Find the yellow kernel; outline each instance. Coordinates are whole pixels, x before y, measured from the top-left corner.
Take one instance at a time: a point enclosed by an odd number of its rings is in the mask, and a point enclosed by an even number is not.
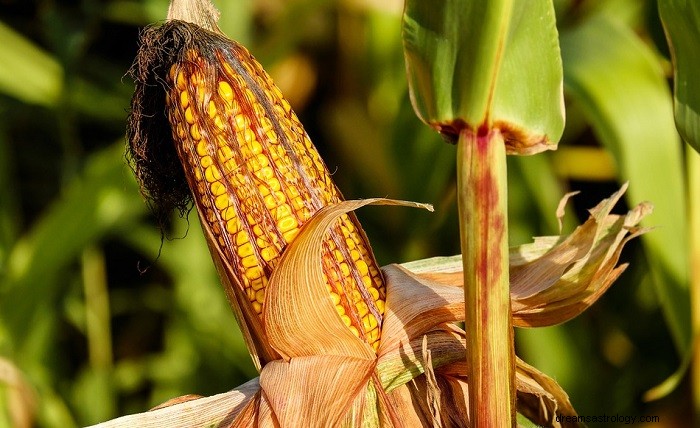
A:
[[[222,212],[223,219],[226,221],[233,219],[236,215],[236,211],[234,207],[232,206],[231,206],[227,208]]]
[[[261,103],[256,102],[254,103],[253,104],[253,110],[257,117],[262,117],[267,113]]]
[[[261,256],[264,260],[268,262],[275,258],[278,254],[275,248],[273,247],[265,247],[267,248],[263,248],[260,252]]]
[[[220,146],[218,153],[219,159],[223,162],[233,157],[233,152],[231,148],[227,146],[222,146],[221,148]]]
[[[224,164],[224,168],[227,174],[232,175],[230,174],[238,170],[238,166],[236,162],[235,159],[228,159]],[[243,183],[245,179],[243,175],[239,174],[236,174],[235,177],[230,177],[231,182],[235,184],[236,183]]]
[[[213,164],[213,160],[210,156],[206,155],[201,158],[200,163],[203,168],[207,168],[211,166]]]
[[[278,222],[278,227],[281,232],[284,233],[298,226],[297,220],[292,216],[289,216],[282,219]]]
[[[292,215],[292,211],[290,206],[288,204],[284,203],[284,204],[277,206],[277,208],[276,209],[272,209],[273,213],[272,213],[277,220],[279,220]]]
[[[278,117],[285,117],[286,115],[286,113],[284,109],[281,105],[277,104],[276,103],[273,107],[275,115]]]
[[[331,299],[334,305],[339,305],[341,300],[340,296],[337,294],[332,292],[330,293]],[[329,288],[331,287],[327,285],[328,289]]]
[[[268,166],[266,166],[257,171],[256,174],[260,179],[267,180],[271,179],[274,175],[274,172],[272,168]]]
[[[252,141],[249,146],[252,153],[256,155],[262,153],[262,145],[257,141]]]
[[[353,239],[349,238],[346,238],[345,242],[347,247],[351,250],[350,253],[352,261],[356,261],[359,257],[359,253],[358,251],[354,249],[356,245],[356,244]]]
[[[373,338],[373,343],[371,343],[371,346],[375,352],[378,352],[379,347],[380,343],[377,339],[378,338]]]
[[[288,101],[284,98],[281,98],[281,102],[285,112],[290,112],[291,110],[291,106]]]
[[[379,292],[377,288],[373,287],[368,287],[368,291],[374,301],[380,300],[379,299]]]
[[[287,243],[292,242],[299,232],[300,228],[296,228],[282,234],[285,240]]]
[[[226,222],[226,229],[228,233],[232,234],[237,233],[240,227],[240,221],[236,218],[232,218]],[[234,211],[232,207],[228,207],[224,212],[224,217],[227,213],[225,212]]]
[[[369,310],[367,304],[363,301],[361,301],[356,303],[356,308],[360,316],[363,317],[368,314]]]
[[[379,329],[377,328],[370,330],[367,337],[370,342],[375,342],[379,337]],[[377,344],[378,346],[378,341]]]
[[[276,98],[280,99],[284,98],[283,95],[280,90],[276,85],[272,85],[271,88],[271,92]]]
[[[191,108],[192,107],[187,107],[185,111],[185,121],[191,125],[195,123],[195,120],[193,112]]]
[[[341,318],[344,324],[349,327],[351,326],[351,319],[346,315],[341,315]]]
[[[181,70],[177,75],[177,80],[176,84],[178,89],[183,90],[185,90],[187,86],[186,83],[186,79],[183,72]]]
[[[251,225],[256,225],[257,223],[256,217],[254,217],[251,213],[247,213],[246,216],[246,221]]]
[[[292,205],[295,211],[299,210],[305,207],[305,202],[302,197],[297,197],[293,199],[292,200]]]
[[[347,277],[350,275],[350,270],[347,264],[348,263],[341,263],[340,266],[342,276]]]
[[[225,124],[222,120],[220,116],[219,117],[218,115],[213,118],[214,119],[214,123],[215,125],[218,129],[223,131],[225,128]]]
[[[361,293],[357,290],[356,289],[351,291],[350,295],[352,302],[356,303],[362,300],[362,298]]]
[[[201,181],[203,177],[202,178],[202,173],[200,169],[198,168],[196,168],[195,171],[195,177],[197,181]]]
[[[249,268],[257,265],[257,260],[254,255],[250,255],[246,257],[245,257],[241,260],[242,266],[245,268]]]
[[[338,304],[336,305],[335,306],[336,310],[338,314],[339,315],[341,316],[345,315],[345,309],[342,305]]]
[[[210,101],[208,105],[208,109],[209,117],[213,119],[216,115],[217,111],[214,101]]]
[[[222,210],[226,208],[231,205],[230,203],[229,196],[226,194],[222,194],[216,198],[215,201],[215,206],[220,210]]]
[[[210,187],[211,193],[215,196],[223,195],[226,191],[226,187],[220,182],[222,181],[217,181],[213,183],[212,183]]]
[[[202,137],[198,126],[195,122],[195,124],[192,124],[190,128],[190,135],[191,135],[193,139],[199,141]]]
[[[234,95],[232,89],[228,82],[224,81],[220,81],[218,84],[218,92],[221,97],[225,101],[232,104]]]
[[[251,305],[253,309],[257,314],[261,314],[262,312],[262,304],[257,302],[258,301],[252,301]]]
[[[250,280],[252,285],[254,282],[253,280],[257,279],[262,277],[262,270],[257,266],[250,268],[245,271],[245,276]]]
[[[250,159],[249,162],[253,166],[254,171],[263,167],[269,166],[269,160],[266,155],[261,154],[257,154],[254,158]]]
[[[254,93],[248,88],[245,88],[244,91],[244,95],[246,99],[254,105],[255,103],[256,105],[256,97]],[[245,61],[243,64],[246,65]]]
[[[240,231],[236,236],[236,246],[240,246],[249,241],[249,239],[248,234],[244,231]]]
[[[377,310],[380,315],[383,314],[384,314],[385,308],[385,304],[383,300],[378,300],[374,303],[376,304]]]
[[[200,140],[196,147],[197,153],[198,155],[203,157],[208,155],[208,146],[207,141],[203,140]]]
[[[238,246],[237,253],[239,257],[244,258],[245,258],[253,254],[253,248],[250,242],[246,242],[242,245]]]
[[[271,191],[278,191],[281,189],[281,185],[278,179],[276,178],[270,178],[267,183],[268,186]]]
[[[362,324],[365,331],[368,332],[372,329],[371,326],[370,318],[372,319],[374,318],[370,315],[368,315],[362,318]],[[376,319],[375,322],[376,324]]]
[[[358,270],[362,276],[366,276],[369,272],[367,263],[363,260],[359,260],[356,262],[356,266]]]
[[[265,280],[262,276],[258,278],[251,281],[251,286],[253,290],[257,291],[263,289],[265,285]],[[257,269],[257,267],[255,268],[251,268],[253,269]]]
[[[333,253],[335,260],[339,262],[345,260],[341,251],[336,249],[336,250],[333,251]]]
[[[228,63],[225,62],[223,63],[224,69],[229,76],[234,76],[235,74],[232,68]]]
[[[360,334],[356,327],[352,326],[349,326],[349,328],[354,335],[358,337],[360,336]]]
[[[214,165],[212,165],[205,169],[205,177],[207,181],[211,183],[212,182],[220,180],[222,178],[219,169]]]
[[[347,215],[348,214],[345,214],[341,216],[341,219],[343,223],[350,233],[354,232],[355,231],[355,227],[354,225],[349,219]]]
[[[189,105],[189,95],[187,91],[182,91],[180,94],[180,102],[181,108],[187,108]]]
[[[262,304],[264,302],[265,294],[265,290],[263,289],[259,289],[261,290],[256,291],[255,297],[256,301]]]
[[[236,129],[243,129],[252,133],[253,132],[248,129],[247,128],[247,121],[244,115],[242,114],[238,114],[233,118],[235,119]]]
[[[277,192],[267,194],[264,199],[267,209],[272,210],[285,202],[285,198],[282,192],[277,191]]]
[[[270,195],[270,190],[267,184],[260,184],[259,186],[258,184],[258,189],[261,196],[266,197],[269,195]],[[265,197],[266,207],[268,206],[267,199]],[[272,208],[267,208],[270,209]]]
[[[257,142],[256,136],[253,130],[248,127],[244,129],[243,133],[244,141],[249,144],[253,145],[253,142]]]

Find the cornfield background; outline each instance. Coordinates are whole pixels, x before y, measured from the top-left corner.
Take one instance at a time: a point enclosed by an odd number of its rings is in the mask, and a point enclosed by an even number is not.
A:
[[[86,425],[145,410],[174,396],[193,393],[207,396],[235,387],[256,375],[212,265],[195,215],[177,217],[162,231],[144,203],[125,158],[125,120],[134,84],[126,74],[135,55],[140,28],[165,17],[168,0],[0,0],[0,426],[70,427]],[[661,415],[661,422],[690,421],[689,382],[657,402],[643,402],[642,394],[675,372],[688,345],[690,327],[688,303],[663,293],[677,288],[687,296],[687,278],[658,267],[660,257],[688,263],[684,240],[686,236],[682,151],[677,135],[666,141],[650,141],[672,154],[660,157],[643,142],[617,134],[618,128],[600,126],[600,116],[621,121],[648,139],[655,139],[652,129],[666,126],[673,117],[660,117],[653,103],[671,103],[669,85],[663,80],[660,100],[618,97],[608,112],[592,112],[576,99],[576,86],[567,87],[567,129],[558,151],[509,160],[511,244],[529,242],[532,236],[558,234],[555,210],[565,191],[582,190],[570,205],[564,230],[571,230],[596,203],[630,179],[632,203],[647,195],[658,207],[648,224],[658,225],[656,241],[630,243],[622,257],[632,265],[599,303],[576,319],[562,326],[517,332],[516,353],[560,382],[580,415]],[[454,180],[454,148],[416,119],[408,96],[401,40],[401,0],[218,0],[223,32],[246,45],[270,72],[299,115],[347,199],[378,196],[434,203],[435,214],[397,208],[366,208],[358,212],[381,265],[459,252]],[[576,61],[575,26],[588,19],[607,22],[659,69],[670,74],[668,55],[654,0],[556,1],[565,66]],[[635,92],[637,69],[617,69],[602,62],[595,70],[619,76]]]

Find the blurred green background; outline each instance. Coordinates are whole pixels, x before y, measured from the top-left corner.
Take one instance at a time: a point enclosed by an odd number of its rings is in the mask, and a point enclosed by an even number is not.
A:
[[[125,121],[134,84],[127,73],[136,52],[140,28],[165,18],[168,0],[0,0],[0,426],[72,427],[86,425],[145,410],[177,395],[190,394],[210,395],[233,388],[256,375],[215,273],[195,215],[174,219],[163,235],[144,203],[125,158]],[[663,427],[691,421],[690,387],[686,381],[661,401],[643,402],[642,394],[675,372],[690,344],[684,148],[673,128],[669,80],[670,62],[654,1],[624,0],[555,1],[561,34],[567,101],[567,127],[558,151],[525,158],[509,158],[511,244],[527,243],[532,236],[558,234],[555,209],[565,191],[582,190],[571,205],[565,231],[586,218],[586,210],[630,179],[629,205],[650,199],[657,208],[646,224],[659,226],[650,235],[627,246],[622,259],[632,265],[601,301],[580,317],[562,326],[517,332],[517,354],[563,384],[580,415],[660,415]],[[290,100],[347,198],[391,197],[435,204],[435,212],[371,206],[358,212],[381,264],[459,253],[454,181],[454,148],[416,119],[408,96],[400,33],[401,0],[218,0],[223,31],[250,48]]]

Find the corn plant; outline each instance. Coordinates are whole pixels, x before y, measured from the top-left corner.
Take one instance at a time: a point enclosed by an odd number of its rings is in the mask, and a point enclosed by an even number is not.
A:
[[[619,388],[580,375],[573,383],[561,366],[601,370],[591,351],[562,352],[562,332],[576,332],[583,343],[581,321],[607,316],[605,307],[562,326],[537,329],[570,320],[595,302],[619,277],[623,294],[641,277],[644,288],[654,283],[677,354],[688,356],[677,374],[648,397],[661,397],[676,386],[691,361],[687,242],[680,140],[670,119],[672,103],[662,71],[639,22],[648,10],[629,2],[540,2],[529,11],[509,2],[446,4],[447,10],[407,1],[403,19],[376,6],[335,5],[345,29],[352,28],[358,9],[367,17],[365,43],[344,43],[346,65],[367,61],[370,92],[357,91],[328,103],[322,117],[326,139],[344,156],[338,167],[318,152],[282,93],[247,49],[223,35],[220,26],[244,41],[264,65],[274,64],[303,37],[298,18],[308,11],[332,9],[323,1],[292,5],[263,42],[251,43],[246,2],[221,2],[222,21],[205,2],[200,10],[172,9],[169,21],[144,31],[140,59],[133,67],[137,88],[130,130],[131,160],[144,196],[163,222],[173,209],[194,209],[187,239],[160,244],[158,229],[148,222],[135,185],[123,167],[121,142],[89,157],[74,151],[75,115],[120,124],[128,90],[96,92],[63,50],[52,58],[2,25],[0,37],[8,42],[0,54],[14,69],[0,70],[0,89],[12,98],[54,112],[63,120],[65,189],[25,236],[12,220],[18,217],[8,181],[13,179],[10,125],[0,126],[1,197],[0,300],[1,388],[15,426],[67,426],[87,424],[138,411],[187,392],[211,394],[200,371],[208,363],[221,381],[236,369],[260,376],[230,392],[203,398],[192,395],[166,402],[155,410],[111,421],[106,426],[145,424],[162,426],[281,422],[287,425],[336,425],[457,426],[512,422],[516,412],[540,425],[556,425],[556,418],[601,409],[605,401],[581,390],[579,385],[599,385],[611,393],[610,409],[617,412],[620,395],[633,402],[641,384],[647,390],[669,366],[646,371],[632,364],[618,372],[634,372],[635,387]],[[107,288],[103,244],[115,238],[143,254],[162,254],[152,267],[175,277],[174,297],[158,303],[151,287],[134,297]],[[696,15],[681,2],[659,2],[674,56],[677,122],[685,140],[694,145],[692,57]],[[165,347],[146,362],[120,357],[118,343],[111,343],[110,327],[119,329],[126,301],[148,304],[170,317]],[[582,225],[567,236],[561,229],[567,195],[552,216],[562,193],[561,178],[614,179],[631,182],[595,207]],[[66,323],[85,335],[90,357],[75,377],[60,377]],[[351,211],[368,203],[394,204],[388,200],[343,201],[339,189],[353,196],[387,195],[434,203],[436,213],[380,207],[376,218]],[[114,1],[100,13],[109,20],[139,24],[160,19],[165,1],[128,6]],[[562,98],[557,42],[561,47],[568,123],[558,151],[505,159],[505,152],[490,153],[479,162],[476,146],[524,154],[554,147],[561,134]],[[403,62],[391,61],[401,49],[398,26],[402,25],[415,113],[429,125],[421,127],[413,115],[403,79]],[[640,224],[658,227],[643,235],[632,265],[617,264],[623,244],[645,230]],[[383,266],[376,261],[411,260],[458,250],[457,225],[462,221],[462,255]],[[140,381],[155,384],[144,405],[124,400]],[[570,146],[586,132],[586,121],[606,150]],[[208,247],[226,293],[217,293],[214,274],[200,244]],[[221,299],[226,294],[243,334],[239,338]],[[529,244],[506,247],[555,229],[559,220],[560,236],[541,237]],[[295,91],[278,72],[276,80],[294,105]],[[625,194],[630,211],[624,216],[610,214]],[[380,227],[390,239],[367,239],[357,218],[372,237]],[[519,354],[544,371],[537,370],[513,354],[513,326]],[[77,292],[64,278],[77,265],[81,269],[70,281],[83,289]],[[26,84],[16,86],[10,76],[21,68]],[[572,400],[545,372],[569,387]],[[184,236],[185,224],[165,235]],[[646,351],[625,361],[654,358]],[[689,177],[696,171],[688,149]],[[550,90],[532,89],[535,78]],[[452,144],[440,145],[434,129]],[[16,118],[15,104],[1,103]],[[236,349],[244,341],[251,358]],[[488,372],[490,360],[504,369]],[[649,173],[663,164],[663,175]],[[461,214],[448,214],[459,204]]]

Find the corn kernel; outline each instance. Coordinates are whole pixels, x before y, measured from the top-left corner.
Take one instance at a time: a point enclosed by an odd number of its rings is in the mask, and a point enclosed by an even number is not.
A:
[[[230,202],[229,197],[227,194],[223,194],[215,198],[215,206],[220,210],[222,210],[230,206]]]
[[[210,156],[206,155],[201,158],[200,163],[203,168],[207,168],[211,166],[213,164],[213,160]]]
[[[190,106],[185,111],[185,119],[187,123],[191,125],[195,123],[195,120],[193,112]]]
[[[218,196],[222,195],[226,192],[226,188],[225,185],[223,185],[221,181],[217,181],[213,183],[212,183],[210,187],[211,192],[214,196]],[[218,202],[218,197],[217,200]]]
[[[182,108],[187,108],[189,105],[189,96],[188,92],[183,90],[180,95],[180,103]]]
[[[187,88],[187,84],[186,79],[182,71],[180,71],[177,75],[177,88],[182,91],[186,89]]]
[[[232,235],[236,233],[240,230],[240,221],[236,218],[230,218],[226,223],[226,229],[228,233]],[[232,206],[225,211],[225,212],[229,210],[233,210]]]
[[[343,322],[346,326],[351,327],[352,325],[351,319],[346,315],[341,315],[341,318]]]

